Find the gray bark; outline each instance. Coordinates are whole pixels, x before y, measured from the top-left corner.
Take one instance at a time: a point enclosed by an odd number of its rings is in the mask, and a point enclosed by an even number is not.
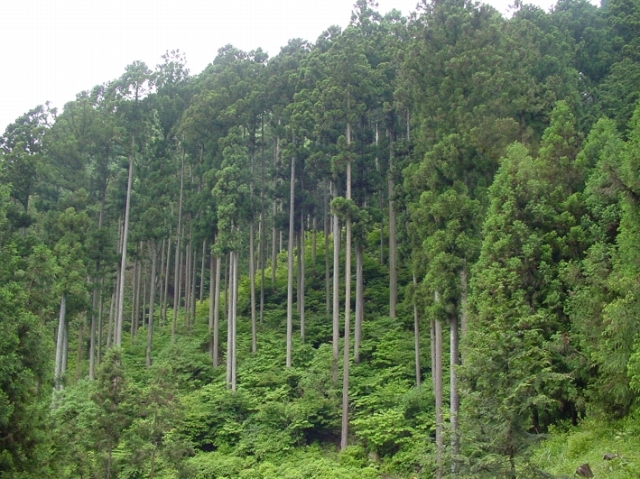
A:
[[[290,189],[289,222],[288,260],[288,272],[287,297],[286,354],[286,368],[292,367],[292,344],[293,322],[293,264],[294,228],[294,198],[295,190],[294,186],[295,178],[295,158],[291,157]]]
[[[155,284],[157,260],[157,248],[156,241],[152,240],[151,246],[152,262],[151,267],[150,290],[149,311],[147,333],[146,358],[146,364],[147,370],[151,365],[151,355],[153,335],[153,320],[154,312],[155,294],[156,284]]]
[[[61,390],[63,387],[62,381],[63,369],[63,353],[64,349],[63,345],[64,341],[64,333],[66,326],[66,295],[64,292],[61,297],[60,306],[58,328],[57,332],[56,351],[54,374],[54,386],[56,390]]]

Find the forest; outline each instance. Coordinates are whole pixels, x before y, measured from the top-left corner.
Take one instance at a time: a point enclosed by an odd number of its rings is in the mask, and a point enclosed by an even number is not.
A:
[[[640,1],[604,0],[598,7],[585,0],[562,0],[548,12],[518,1],[509,19],[487,5],[465,0],[423,0],[408,18],[395,11],[381,16],[372,0],[356,0],[348,27],[330,26],[314,43],[294,38],[275,56],[225,46],[200,74],[191,75],[184,52],[168,50],[154,69],[139,61],[127,66],[121,76],[79,94],[60,111],[43,103],[15,120],[0,138],[0,479],[57,478],[331,479],[640,477],[640,321],[640,157]]]

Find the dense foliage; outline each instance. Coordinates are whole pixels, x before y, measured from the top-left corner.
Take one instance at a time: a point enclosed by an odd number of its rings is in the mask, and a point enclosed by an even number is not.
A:
[[[153,71],[140,61],[128,66],[121,77],[77,95],[61,112],[39,105],[9,125],[0,140],[0,478],[196,478],[565,477],[585,460],[596,461],[589,447],[617,447],[608,472],[622,478],[639,474],[629,442],[639,427],[634,418],[640,386],[640,245],[640,4],[630,0],[606,0],[599,8],[584,0],[562,0],[549,12],[517,2],[509,19],[488,6],[459,0],[426,1],[407,19],[395,11],[381,17],[370,0],[357,0],[348,28],[329,27],[313,44],[295,38],[274,57],[225,46],[203,72],[191,76],[181,52],[167,52]]]

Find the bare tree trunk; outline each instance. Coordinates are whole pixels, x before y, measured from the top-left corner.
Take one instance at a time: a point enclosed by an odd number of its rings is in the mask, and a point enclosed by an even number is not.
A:
[[[421,382],[421,376],[420,353],[420,334],[419,319],[418,308],[416,298],[417,290],[417,280],[415,272],[413,275],[414,295],[413,301],[414,323],[414,340],[415,362],[415,368],[416,386],[420,388]]]
[[[185,287],[184,294],[185,310],[184,319],[186,330],[189,331],[190,329],[191,298],[191,258],[192,254],[191,241],[191,228],[190,230],[189,239],[186,243],[185,260],[184,259],[185,267]]]
[[[111,347],[114,327],[114,314],[115,306],[117,302],[116,296],[116,292],[114,291],[111,296],[109,317],[107,331],[107,335],[106,348],[108,349]]]
[[[265,292],[265,264],[266,260],[265,256],[265,236],[264,213],[264,208],[261,214],[260,225],[259,237],[260,235],[259,244],[259,266],[261,274],[260,295],[260,308],[259,319],[261,325],[264,321]]]
[[[232,372],[233,341],[233,311],[232,302],[233,294],[232,290],[233,288],[234,266],[235,264],[233,252],[229,252],[229,264],[227,281],[227,294],[229,299],[227,301],[227,349],[226,368],[227,384],[227,388],[231,390]]]
[[[237,321],[237,309],[238,287],[239,254],[237,251],[233,253],[234,260],[233,277],[233,295],[232,306],[233,310],[232,315],[232,375],[231,389],[235,394],[237,385],[237,327],[236,329]]]
[[[329,241],[329,237],[330,223],[328,211],[329,210],[328,195],[326,186],[326,182],[323,189],[324,197],[324,243],[325,265],[325,309],[327,316],[331,310],[331,298],[330,275]]]
[[[356,246],[356,310],[354,342],[354,363],[360,363],[360,348],[362,337],[362,327],[364,316],[364,296],[363,273],[363,245],[359,243]]]
[[[173,318],[171,334],[172,341],[175,340],[178,310],[180,306],[181,274],[181,252],[182,218],[184,183],[184,171],[185,153],[183,148],[181,163],[180,186],[178,213],[178,222],[176,242],[176,250],[174,274],[174,290],[173,313]]]
[[[397,251],[396,228],[396,215],[393,197],[394,199],[393,156],[393,133],[389,130],[390,143],[389,152],[388,196],[389,222],[389,265],[390,281],[389,279],[390,297],[389,314],[391,318],[396,318],[397,290]]]
[[[293,266],[294,228],[294,201],[295,187],[295,158],[291,157],[290,189],[289,220],[288,262],[288,274],[287,297],[287,315],[286,348],[286,368],[292,367],[292,342],[293,320]]]
[[[339,271],[340,249],[340,225],[337,213],[333,213],[333,241],[334,245],[333,250],[333,294],[332,292],[333,306],[332,342],[333,348],[333,361],[332,376],[335,383],[337,380],[339,348]],[[333,186],[334,196],[336,195],[337,188],[334,182]]]
[[[257,353],[257,313],[256,306],[255,261],[255,251],[254,244],[255,240],[254,235],[254,221],[252,217],[249,224],[249,268],[250,284],[251,332],[251,353]]]
[[[95,376],[95,367],[96,345],[96,331],[97,327],[96,312],[98,308],[98,287],[96,279],[94,277],[94,286],[92,296],[92,305],[91,316],[90,333],[89,344],[90,342],[89,351],[89,380],[93,380]]]
[[[206,238],[203,242],[202,252],[201,265],[200,281],[199,288],[199,301],[203,303],[204,297],[204,283],[205,271],[206,253],[206,249],[207,243]]]
[[[213,336],[214,326],[214,306],[215,284],[215,258],[211,253],[209,264],[209,315],[208,319],[209,335],[209,353],[211,358],[214,359],[214,340]]]
[[[120,264],[120,275],[118,301],[118,305],[116,317],[115,342],[116,347],[120,347],[122,342],[123,315],[124,297],[124,278],[127,260],[127,251],[129,224],[131,195],[133,176],[135,136],[132,136],[132,150],[129,159],[129,167],[127,188],[125,208],[125,215],[122,240],[122,254]]]
[[[62,381],[63,367],[62,368],[63,360],[63,352],[64,332],[66,325],[66,295],[64,292],[61,297],[60,306],[58,328],[57,335],[55,364],[54,375],[54,386],[56,390],[61,390],[63,387]]]
[[[213,367],[216,368],[219,366],[219,318],[220,307],[219,303],[220,299],[221,265],[221,259],[218,255],[216,258],[216,264],[215,268],[216,272],[214,300],[214,313],[213,346]]]
[[[456,463],[455,456],[459,453],[458,448],[458,425],[459,397],[457,387],[457,373],[456,369],[458,364],[458,322],[457,317],[452,316],[449,322],[450,330],[450,412],[451,434],[451,451],[454,456],[451,465],[452,472],[455,476],[456,470]]]
[[[192,247],[191,279],[190,286],[191,286],[190,293],[190,306],[191,310],[190,317],[190,331],[195,324],[196,314],[196,294],[197,272],[197,249]]]
[[[76,382],[80,379],[81,365],[83,353],[84,331],[86,320],[86,314],[84,314],[84,318],[79,322],[78,329],[78,336],[76,352],[76,369],[74,381]]]
[[[317,254],[317,219],[315,213],[314,214],[312,220],[312,266],[314,271],[315,271],[315,267]]]
[[[98,329],[97,348],[97,355],[96,359],[97,365],[101,363],[102,348],[103,332],[104,292],[104,277],[101,281],[99,297],[99,303],[98,324],[97,331]]]
[[[305,341],[305,301],[306,261],[305,231],[304,228],[304,216],[301,211],[300,242],[300,247],[298,253],[298,259],[300,266],[300,279],[298,284],[299,298],[300,331],[301,341],[303,344]]]
[[[436,456],[437,470],[436,475],[437,479],[441,479],[443,472],[443,452],[444,448],[443,431],[443,378],[442,347],[442,322],[436,318],[435,323],[435,389],[435,408],[436,430]],[[435,302],[439,304],[439,293],[435,292]]]
[[[277,249],[276,245],[277,239],[277,230],[275,220],[277,213],[277,201],[274,201],[273,208],[273,213],[274,223],[272,229],[272,235],[271,266],[271,288],[273,292],[275,289],[275,284],[277,264]]]
[[[344,332],[343,379],[342,402],[341,441],[341,450],[345,450],[348,442],[348,429],[349,395],[348,391],[349,385],[349,365],[350,343],[350,324],[351,302],[351,244],[352,240],[351,221],[349,213],[346,219],[345,263],[345,305]],[[347,162],[347,179],[346,184],[347,192],[346,199],[351,200],[351,163],[349,159]],[[350,145],[350,124],[347,122],[347,144]]]
[[[168,296],[168,289],[170,272],[171,248],[171,235],[168,236],[167,242],[167,246],[164,279],[164,286],[162,295],[161,318],[161,324],[166,326],[167,322]]]
[[[152,260],[151,269],[149,310],[147,334],[146,357],[146,364],[147,370],[151,365],[151,354],[153,335],[153,318],[154,314],[155,292],[156,286],[155,282],[157,261],[157,245],[155,239],[151,242],[151,250]]]

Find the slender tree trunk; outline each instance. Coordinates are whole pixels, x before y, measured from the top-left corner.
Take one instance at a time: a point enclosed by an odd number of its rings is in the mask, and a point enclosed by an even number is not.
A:
[[[83,318],[80,322],[78,326],[78,336],[76,352],[76,369],[74,381],[77,382],[80,378],[81,367],[83,352],[84,333],[84,329],[86,321],[86,313]]]
[[[216,264],[215,268],[216,272],[214,300],[214,307],[213,352],[213,367],[216,368],[219,366],[219,317],[220,307],[219,303],[220,299],[221,265],[221,259],[218,255],[216,258]]]
[[[463,340],[466,335],[467,329],[467,306],[468,284],[468,274],[465,266],[460,273],[461,292],[460,303],[460,316],[461,336]],[[463,364],[464,362],[464,348],[461,352],[461,358]]]
[[[442,321],[435,319],[435,369],[434,373],[435,377],[435,408],[436,430],[436,460],[437,470],[436,475],[437,479],[441,479],[443,472],[443,452],[444,448],[443,431],[443,388],[442,335]],[[435,292],[435,302],[439,304],[439,293]]]
[[[123,317],[124,295],[124,278],[127,260],[127,251],[129,224],[131,195],[133,176],[135,140],[135,136],[132,136],[132,148],[129,159],[129,166],[125,210],[125,215],[122,240],[122,254],[120,264],[120,275],[118,301],[118,305],[116,318],[115,345],[120,348],[122,341]]]
[[[173,313],[173,319],[171,333],[171,338],[173,342],[175,339],[178,310],[180,306],[181,274],[181,248],[180,250],[182,231],[182,213],[184,186],[184,171],[185,153],[183,148],[181,163],[180,182],[179,204],[178,207],[178,223],[176,241],[176,249],[174,275],[174,290]]]
[[[341,450],[345,450],[348,442],[348,429],[349,395],[348,391],[349,387],[349,365],[350,343],[350,324],[351,302],[351,244],[352,240],[351,221],[349,213],[346,219],[345,263],[345,304],[344,333],[343,380],[342,405]],[[346,183],[347,193],[347,200],[351,200],[351,161],[347,160],[347,179]],[[350,145],[350,124],[347,122],[347,144]]]
[[[459,397],[457,387],[457,380],[458,350],[458,317],[452,316],[449,322],[450,330],[450,412],[451,434],[451,451],[454,456],[451,465],[452,472],[455,476],[456,470],[456,463],[455,456],[459,453],[458,448],[458,425]]]
[[[249,224],[249,270],[250,280],[251,324],[251,352],[255,354],[257,351],[257,321],[256,298],[256,289],[255,278],[256,274],[255,269],[255,251],[254,244],[255,240],[254,235],[254,221],[251,217]]]
[[[208,319],[209,335],[209,353],[212,360],[214,359],[214,340],[213,336],[214,326],[214,305],[215,285],[215,259],[213,254],[211,254],[209,260],[209,306],[209,315]]]
[[[109,349],[112,343],[114,320],[114,313],[115,307],[117,300],[115,290],[111,296],[109,318],[108,322],[107,333],[106,348]]]
[[[203,242],[201,262],[200,284],[199,285],[199,301],[203,303],[204,297],[204,283],[205,273],[206,253],[206,249],[207,243],[206,238]]]
[[[324,244],[325,266],[325,310],[327,315],[329,315],[331,311],[331,298],[330,275],[329,241],[330,220],[328,212],[329,208],[327,188],[325,183],[323,190],[324,196]]]
[[[294,221],[295,167],[295,158],[291,157],[291,163],[290,186],[289,225],[288,258],[288,274],[287,297],[287,315],[286,348],[286,368],[292,367],[292,342],[293,320],[293,264],[294,228]]]
[[[394,158],[393,153],[393,133],[389,131],[390,144],[389,149],[389,163],[388,186],[389,231],[389,268],[390,278],[389,282],[390,296],[389,314],[391,318],[396,318],[397,290],[397,251],[396,228],[396,215],[394,201],[394,183],[393,162]]]
[[[157,260],[157,248],[156,241],[152,239],[151,247],[152,261],[151,266],[150,291],[149,310],[147,334],[146,357],[146,364],[147,370],[151,365],[151,354],[153,335],[153,324],[154,308],[156,284],[155,284]]]
[[[166,259],[165,266],[164,281],[164,285],[162,297],[162,307],[161,312],[162,324],[163,326],[167,324],[168,295],[168,289],[170,273],[171,247],[171,235],[168,236],[167,243]]]
[[[232,306],[233,310],[232,317],[232,376],[231,388],[234,393],[236,392],[237,384],[237,309],[238,287],[239,254],[237,251],[233,253],[234,260],[233,277],[233,297]]]
[[[333,348],[333,361],[332,376],[335,383],[337,380],[339,349],[339,271],[340,249],[340,225],[337,213],[333,213],[333,241],[334,245],[333,250],[333,294],[332,292],[333,306],[332,342]],[[337,188],[334,182],[333,188],[335,197]]]
[[[305,230],[304,232],[304,216],[301,211],[300,246],[298,253],[300,268],[300,280],[298,284],[299,296],[300,333],[302,343],[305,343],[305,303],[306,261]]]
[[[98,324],[97,331],[98,335],[97,342],[97,355],[96,360],[97,364],[101,363],[103,332],[104,294],[104,279],[101,280],[99,299],[99,303]]]
[[[189,239],[186,243],[185,257],[184,261],[185,275],[185,284],[184,297],[185,309],[184,320],[187,331],[189,331],[191,306],[191,255],[192,251],[191,244],[191,232],[190,230]]]
[[[65,377],[67,369],[68,351],[68,325],[65,320],[63,327],[63,337],[62,348],[61,371],[61,378]]]
[[[312,220],[312,267],[315,272],[315,268],[317,253],[317,219],[315,214],[314,213]]]
[[[260,234],[259,246],[260,250],[259,254],[260,272],[261,276],[260,291],[260,308],[259,319],[261,325],[264,321],[265,292],[265,261],[266,263],[265,254],[265,236],[264,213],[264,207],[261,215],[259,236]]]
[[[61,297],[60,306],[58,328],[57,335],[55,364],[54,375],[54,386],[56,390],[60,390],[63,388],[62,379],[63,370],[62,366],[63,362],[63,351],[64,333],[66,322],[66,295],[64,292]]]
[[[276,199],[273,204],[273,219],[274,221],[272,229],[272,240],[271,263],[271,288],[274,293],[275,291],[275,285],[277,265],[277,245],[276,245],[278,233],[276,222],[276,218],[278,210],[277,206],[278,202]],[[273,167],[275,172],[277,170],[277,166],[279,155],[279,138],[276,136],[275,142]],[[279,184],[276,176],[275,182],[276,186]]]
[[[89,350],[89,380],[93,380],[95,376],[95,367],[96,345],[96,336],[97,322],[96,313],[98,309],[98,287],[96,279],[94,277],[94,287],[92,295],[92,308],[91,313],[90,336],[89,341],[90,345]]]
[[[420,353],[420,334],[419,319],[418,308],[416,299],[417,289],[417,280],[415,272],[413,275],[414,295],[413,301],[414,323],[414,340],[415,362],[415,368],[416,386],[420,388],[421,382],[421,376]]]
[[[360,348],[362,337],[362,328],[364,316],[364,296],[363,273],[363,244],[358,243],[355,250],[356,252],[356,302],[354,344],[354,363],[360,363]]]
[[[194,248],[192,248],[191,280],[190,298],[190,305],[191,309],[190,318],[190,329],[195,325],[196,313],[196,295],[197,273],[197,250]]]
[[[232,368],[233,346],[233,309],[232,305],[233,293],[232,289],[233,289],[234,266],[235,264],[233,252],[229,252],[229,264],[227,281],[227,290],[228,300],[226,301],[227,305],[227,359],[226,367],[227,383],[227,388],[231,390],[232,382]]]

